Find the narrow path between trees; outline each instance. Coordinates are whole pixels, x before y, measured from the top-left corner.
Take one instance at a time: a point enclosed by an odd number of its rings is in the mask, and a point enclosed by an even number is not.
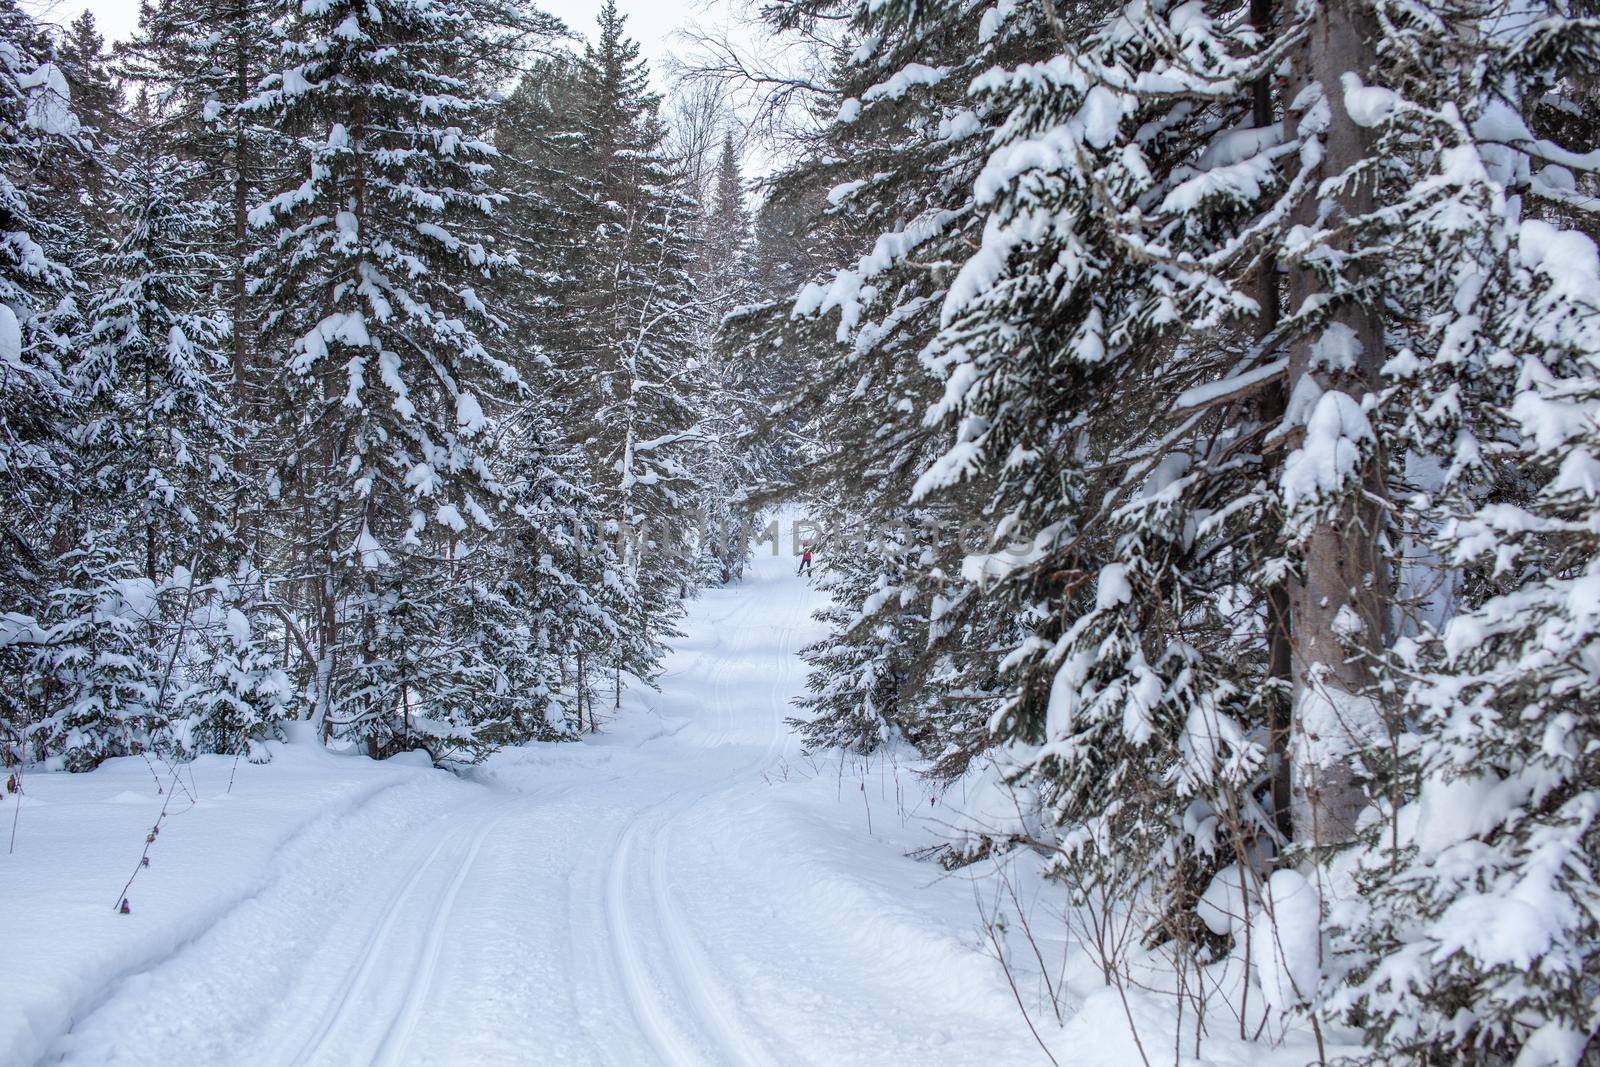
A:
[[[636,693],[608,733],[586,745],[534,746],[494,758],[474,784],[397,785],[374,795],[278,848],[266,883],[159,961],[110,980],[48,1048],[44,1062],[346,1064],[369,1063],[728,1064],[1039,1063],[995,963],[980,954],[970,885],[902,855],[922,841],[882,773],[804,756],[784,723],[805,676],[797,652],[815,633],[819,594],[792,574],[792,559],[760,557],[746,581],[695,600],[657,692]]]

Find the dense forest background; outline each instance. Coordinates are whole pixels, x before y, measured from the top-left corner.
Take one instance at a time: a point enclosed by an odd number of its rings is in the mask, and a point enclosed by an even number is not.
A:
[[[88,13],[54,36],[9,7],[7,344],[5,742],[8,759],[63,760],[74,770],[155,745],[175,753],[255,751],[287,716],[380,753],[423,746],[437,759],[469,760],[493,746],[593,729],[627,678],[649,679],[684,595],[703,580],[728,581],[743,565],[749,471],[738,436],[753,397],[711,346],[719,319],[746,286],[751,237],[726,112],[713,108],[669,128],[621,15],[607,6],[592,44],[576,51],[556,20],[515,4],[401,5],[364,31],[364,4],[326,5],[299,14],[252,2],[146,4],[139,36],[108,53]]]

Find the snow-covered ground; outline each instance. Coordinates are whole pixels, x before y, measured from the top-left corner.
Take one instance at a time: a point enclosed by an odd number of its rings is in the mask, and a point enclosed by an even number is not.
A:
[[[797,650],[814,635],[818,594],[791,573],[793,560],[761,555],[747,581],[696,600],[658,692],[638,691],[604,734],[585,744],[533,746],[493,758],[470,782],[402,758],[379,763],[298,743],[278,747],[265,767],[208,757],[189,765],[123,915],[113,907],[163,803],[168,768],[119,759],[88,775],[32,774],[20,813],[8,798],[3,830],[17,817],[15,853],[0,858],[0,937],[8,963],[0,991],[0,1063],[546,1063],[555,1064],[1042,1063],[997,966],[981,954],[971,883],[904,855],[929,836],[911,815],[911,775],[804,757],[783,722],[804,682]]]
[[[378,763],[302,741],[277,747],[265,767],[208,756],[180,770],[123,758],[87,775],[36,774],[25,779],[26,803],[6,798],[0,832],[16,824],[15,853],[0,856],[0,940],[7,965],[0,986],[0,1064],[506,1063],[511,1064],[1047,1064],[988,948],[981,916],[1008,913],[1007,951],[1023,1002],[1061,1065],[1116,1067],[1143,1062],[1124,1020],[1137,1018],[1151,1063],[1290,1065],[1310,1060],[1303,1040],[1275,1049],[1226,1037],[1237,1024],[1219,1023],[1200,1060],[1176,1045],[1171,998],[1101,989],[1097,968],[1064,940],[1057,892],[1013,859],[1015,902],[987,863],[952,874],[907,854],[934,841],[955,816],[904,764],[806,756],[783,723],[804,681],[798,650],[816,635],[819,594],[792,573],[793,559],[760,555],[746,581],[695,600],[658,691],[634,691],[606,732],[582,744],[531,746],[494,757],[467,781],[408,757]],[[114,906],[167,796],[158,786],[174,788],[168,815],[120,915]],[[1019,936],[1018,903],[1032,915],[1040,956]],[[1046,991],[1065,988],[1059,1025]]]

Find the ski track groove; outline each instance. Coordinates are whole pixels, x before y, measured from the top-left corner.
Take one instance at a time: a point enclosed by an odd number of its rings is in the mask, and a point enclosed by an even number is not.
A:
[[[647,1040],[664,1063],[696,1065],[705,1061],[672,1023],[662,997],[669,994],[682,1007],[709,1048],[723,1061],[742,1064],[777,1064],[740,1018],[736,1000],[716,977],[702,946],[694,937],[667,887],[665,842],[673,824],[702,801],[735,787],[770,764],[776,736],[770,735],[763,755],[687,802],[678,804],[682,789],[636,812],[619,836],[606,877],[606,916],[615,964],[633,1014]],[[756,597],[745,596],[735,609],[717,620],[718,640],[692,660],[691,668],[711,658],[713,735],[707,736],[705,748],[728,747],[736,721],[733,673],[751,642],[748,638],[731,648],[722,634],[753,632],[741,627],[744,617],[756,608]],[[653,976],[636,934],[643,926],[629,901],[628,883],[641,826],[648,820],[655,827],[646,844],[645,887],[654,910],[654,932],[664,948],[665,973]],[[788,655],[797,618],[805,609],[798,602],[778,629],[780,655]],[[779,680],[769,691],[768,701],[777,734]],[[666,808],[660,820],[651,816]]]
[[[637,813],[619,835],[607,874],[605,915],[615,967],[621,979],[629,1009],[646,1040],[663,1063],[692,1067],[703,1062],[703,1057],[689,1045],[668,1018],[668,1007],[663,1004],[661,991],[651,988],[649,969],[636,936],[637,925],[630,916],[627,901],[628,874],[633,844],[643,814],[652,809]]]
[[[454,874],[433,908],[426,926],[427,936],[413,969],[370,1062],[388,1064],[401,1062],[433,983],[451,913],[489,834],[507,817],[503,814],[484,818],[466,846],[453,851],[459,856]],[[459,841],[460,812],[446,813],[427,825],[430,831],[440,834],[440,840],[411,872],[401,887],[386,901],[382,918],[364,941],[358,962],[346,972],[338,1002],[322,1015],[321,1021],[290,1063],[300,1065],[313,1063],[346,1026],[344,1020],[360,995],[369,988],[374,968],[392,936],[405,905],[446,847]],[[516,802],[549,803],[560,799],[579,787],[567,787],[519,796]],[[332,1062],[347,1062],[336,1056]]]
[[[432,987],[443,945],[445,931],[456,900],[476,861],[488,836],[503,820],[502,816],[486,820],[474,836],[460,867],[434,912],[429,925],[429,936],[422,955],[422,964],[409,983],[407,994],[374,1060],[378,1064],[399,1064],[415,1030],[422,1007]]]
[[[379,954],[380,947],[385,943],[396,924],[405,902],[438,856],[450,842],[450,838],[444,835],[410,872],[407,878],[386,903],[381,918],[366,939],[355,966],[348,971],[338,1000],[322,1017],[314,1031],[290,1062],[296,1064],[310,1063],[340,1028],[359,992],[364,990]]]
[[[669,992],[652,981],[652,975],[637,935],[641,925],[629,903],[629,875],[634,844],[644,819],[679,796],[679,790],[662,799],[634,811],[613,842],[603,880],[603,920],[610,949],[609,957],[614,981],[646,1042],[664,1064],[693,1065],[704,1063],[704,1054],[693,1048],[670,1019],[671,1010],[662,1000]],[[716,620],[717,641],[699,653],[683,671],[673,671],[673,676],[688,672],[710,658],[712,664],[716,727],[720,731],[710,747],[715,747],[727,737],[729,715],[723,711],[725,680],[731,658],[725,651],[725,633],[754,608],[753,598],[741,598],[734,609]],[[675,999],[692,1014],[698,1015],[695,992],[678,981]]]
[[[768,689],[768,710],[772,713],[771,728],[763,754],[719,783],[686,803],[673,805],[676,794],[646,811],[670,807],[650,837],[648,883],[659,932],[667,950],[665,954],[674,982],[703,1034],[726,1054],[724,1058],[732,1063],[774,1065],[780,1062],[756,1038],[751,1027],[741,1020],[737,999],[718,977],[702,944],[693,934],[673,896],[667,878],[667,844],[673,825],[704,801],[745,784],[771,767],[787,741],[782,725],[785,703],[780,697],[792,675],[791,656],[799,618],[808,613],[810,596],[796,602],[784,620],[770,628],[778,634],[779,675]],[[716,744],[723,745],[731,734],[735,718],[731,667],[743,661],[748,643],[719,657],[713,668],[718,676],[713,691],[721,731]],[[637,817],[626,833],[635,834],[641,820]]]

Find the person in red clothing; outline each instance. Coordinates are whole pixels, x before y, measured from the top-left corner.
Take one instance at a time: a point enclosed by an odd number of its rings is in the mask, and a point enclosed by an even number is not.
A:
[[[813,550],[811,544],[805,545],[801,561],[796,575],[803,574],[808,574],[812,572]]]

